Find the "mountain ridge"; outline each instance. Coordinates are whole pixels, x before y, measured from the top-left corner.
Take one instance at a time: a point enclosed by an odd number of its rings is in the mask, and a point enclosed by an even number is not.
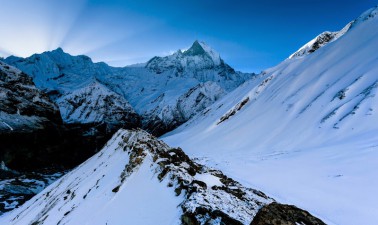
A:
[[[262,192],[252,188],[245,187],[225,175],[221,172],[192,161],[180,148],[172,148],[144,131],[138,130],[124,130],[120,129],[107,143],[102,150],[78,167],[44,190],[24,205],[0,218],[1,222],[15,225],[28,223],[49,224],[119,224],[126,221],[132,224],[181,224],[185,225],[200,224],[250,224],[261,208],[274,202],[275,206],[279,204]],[[299,213],[305,215],[290,219],[292,223],[299,222],[307,219],[316,221],[313,225],[323,225],[324,223],[299,209],[294,209]],[[279,217],[264,215],[269,218],[276,219]],[[264,212],[270,210],[264,207]]]
[[[290,55],[288,59],[293,59],[305,56],[314,52],[320,48],[326,45],[335,41],[340,38],[356,26],[360,25],[359,24],[372,19],[376,16],[378,15],[378,5],[366,11],[357,18],[353,20],[350,22],[339,31],[332,32],[328,31],[326,31],[320,34],[297,50],[297,51]]]
[[[67,115],[63,117],[65,122],[75,121],[81,123],[80,120],[69,117],[76,114],[67,114],[67,107],[74,106],[68,102],[67,95],[83,88],[89,90],[92,83],[97,81],[122,98],[124,102],[130,103],[132,107],[124,108],[132,116],[136,112],[142,119],[142,128],[161,134],[178,126],[193,116],[201,109],[208,106],[225,94],[229,92],[254,75],[236,72],[222,60],[218,54],[203,42],[195,41],[192,48],[182,53],[177,53],[164,57],[154,57],[143,66],[118,68],[109,66],[104,63],[93,63],[89,57],[81,55],[73,56],[64,52],[62,48],[40,54],[36,54],[24,59],[12,56],[3,60],[26,72],[34,79],[37,86],[48,93],[55,103],[59,103],[62,114]],[[204,96],[208,96],[210,101],[202,102],[202,107],[186,108],[186,112],[178,112],[178,106],[183,102],[192,100],[184,98],[186,92],[202,83],[209,86],[205,89],[200,89]],[[90,107],[88,102],[83,102],[83,109],[91,108],[91,110],[105,112],[99,107]],[[179,115],[185,113],[178,121],[171,115]],[[86,123],[104,122],[96,120],[90,121],[82,119]],[[214,82],[218,86],[205,84],[207,82]],[[218,92],[216,93],[208,88],[213,86]],[[88,92],[87,96],[96,94]],[[136,122],[133,127],[140,126]],[[110,121],[117,121],[116,117]],[[106,112],[112,109],[105,109]],[[84,112],[77,112],[83,115]],[[130,117],[130,121],[135,120]]]

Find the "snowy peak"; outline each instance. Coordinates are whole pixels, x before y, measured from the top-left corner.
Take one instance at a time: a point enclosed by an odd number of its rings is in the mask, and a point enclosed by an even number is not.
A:
[[[155,57],[146,63],[146,67],[160,74],[167,71],[173,69],[181,72],[188,69],[192,72],[195,70],[214,69],[218,67],[230,67],[225,64],[218,53],[205,43],[199,41],[195,41],[189,49],[183,52],[180,51],[180,50],[173,54],[165,57]]]
[[[48,51],[41,54],[35,54],[25,59],[17,57],[11,56],[5,59],[6,62],[18,68],[32,77],[33,77],[35,82],[38,87],[44,90],[50,91],[52,90],[62,92],[68,91],[85,86],[92,82],[96,76],[98,76],[109,73],[110,67],[103,63],[93,63],[89,57],[84,55],[74,56],[64,52],[61,48],[52,51]]]
[[[183,52],[183,55],[187,56],[191,56],[204,55],[209,56],[216,65],[218,65],[221,63],[221,59],[219,54],[204,42],[200,42],[196,40],[191,47],[187,50]]]
[[[196,40],[189,49],[184,52],[186,53],[184,54],[193,56],[197,55],[206,54],[206,52],[198,41]]]

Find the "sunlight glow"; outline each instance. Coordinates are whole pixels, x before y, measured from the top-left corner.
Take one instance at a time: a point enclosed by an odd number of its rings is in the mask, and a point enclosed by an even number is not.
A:
[[[135,63],[135,59],[146,59],[138,53],[124,51],[118,46],[124,46],[131,45],[127,40],[139,35],[162,23],[157,20],[149,18],[135,13],[113,8],[105,8],[100,5],[90,5],[88,0],[67,0],[63,1],[53,0],[1,0],[0,15],[0,57],[5,57],[12,55],[23,57],[27,57],[35,53],[40,53],[61,47],[67,52],[74,55],[85,54],[93,57],[94,61],[116,62],[116,64]],[[113,51],[118,48],[118,52]]]
[[[0,50],[4,55],[11,54],[25,57],[37,52],[41,52],[59,47],[66,34],[77,17],[80,10],[84,5],[85,1],[79,0],[58,1],[39,0],[35,1],[21,0],[2,0],[0,11],[0,28],[1,32],[0,39]]]

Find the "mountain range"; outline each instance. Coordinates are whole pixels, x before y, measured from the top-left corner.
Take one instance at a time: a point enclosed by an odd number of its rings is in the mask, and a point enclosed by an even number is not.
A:
[[[146,63],[137,65],[120,68],[111,67],[104,63],[93,63],[88,56],[72,56],[66,53],[60,48],[53,51],[33,55],[27,58],[21,58],[12,56],[5,59],[5,62],[20,69],[32,77],[37,87],[46,92],[59,107],[64,122],[68,124],[105,124],[111,134],[121,127],[140,126],[156,135],[160,135],[175,128],[188,120],[195,114],[213,103],[254,75],[237,72],[224,62],[218,53],[203,42],[195,41],[189,49],[183,52],[180,50],[173,54],[165,57],[154,57]]]

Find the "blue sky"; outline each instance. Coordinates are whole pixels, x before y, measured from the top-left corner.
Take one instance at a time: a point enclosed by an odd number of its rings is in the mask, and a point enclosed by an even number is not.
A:
[[[70,54],[87,54],[96,61],[104,61],[112,65],[119,66],[146,61],[156,55],[167,55],[176,50],[189,47],[194,40],[203,40],[220,53],[227,63],[240,71],[258,72],[279,63],[304,44],[323,31],[337,31],[364,11],[376,5],[378,1],[366,0],[253,0],[246,1],[234,0],[193,0],[189,1],[173,0],[150,1],[144,0],[32,0],[0,0],[0,55],[5,56],[10,54],[25,56],[61,47]]]

